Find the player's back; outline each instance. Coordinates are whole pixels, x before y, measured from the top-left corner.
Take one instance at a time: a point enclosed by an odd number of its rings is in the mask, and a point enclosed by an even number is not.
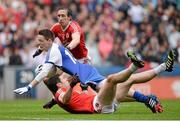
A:
[[[73,75],[77,75],[81,82],[82,83],[86,84],[86,83],[94,81],[92,82],[97,83],[98,83],[104,79],[104,76],[100,75],[96,68],[95,68],[92,66],[88,64],[83,64],[78,62],[66,48],[62,46],[59,46],[60,50],[62,54],[62,65],[61,67],[63,71],[69,74]]]
[[[68,104],[64,104],[58,100],[57,101],[59,106],[65,110],[71,113],[95,113],[93,106],[93,102],[95,95],[81,92],[79,92],[73,89],[73,91],[71,97],[71,98]],[[57,96],[57,92],[56,94],[57,98],[59,94]]]
[[[81,83],[86,84],[89,82],[93,82],[94,84],[98,83],[104,79],[105,77],[99,74],[99,73],[96,68],[88,64],[82,64],[77,61],[72,55],[69,50],[64,47],[64,46],[53,43],[51,48],[48,50],[48,54],[47,54],[45,63],[51,63],[58,67],[65,72],[71,75],[77,75],[77,76],[81,82]]]

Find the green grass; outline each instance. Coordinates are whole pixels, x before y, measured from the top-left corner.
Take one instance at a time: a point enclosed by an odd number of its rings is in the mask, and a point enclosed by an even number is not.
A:
[[[42,105],[47,101],[43,100],[17,100],[15,101],[0,101],[0,120],[143,120],[141,119],[150,120],[180,120],[180,100],[166,100],[162,101],[162,103],[164,107],[164,112],[161,114],[154,114],[150,112],[150,110],[145,107],[144,104],[138,103],[122,103],[119,108],[115,113],[111,114],[70,114],[64,111],[60,108],[56,106],[50,110],[43,110]]]

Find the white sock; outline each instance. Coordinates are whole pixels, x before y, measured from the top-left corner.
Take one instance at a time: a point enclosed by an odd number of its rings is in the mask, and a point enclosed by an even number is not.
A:
[[[136,71],[138,68],[138,67],[133,64],[132,63],[129,67],[129,68],[132,73]]]
[[[166,70],[166,66],[165,63],[160,64],[158,67],[157,67],[153,69],[156,74],[158,74]]]

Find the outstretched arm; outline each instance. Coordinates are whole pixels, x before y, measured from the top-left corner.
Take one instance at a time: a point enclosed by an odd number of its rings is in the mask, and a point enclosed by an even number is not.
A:
[[[29,91],[32,87],[34,87],[44,79],[48,74],[53,66],[53,64],[49,63],[45,63],[42,68],[42,70],[34,79],[28,86],[20,88],[14,90],[15,93],[22,94]]]

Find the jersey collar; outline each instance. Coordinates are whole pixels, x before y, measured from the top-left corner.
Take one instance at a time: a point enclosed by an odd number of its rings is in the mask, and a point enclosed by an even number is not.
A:
[[[66,31],[69,26],[70,25],[72,21],[69,21],[69,22],[65,29],[62,28],[63,33],[65,31]]]

